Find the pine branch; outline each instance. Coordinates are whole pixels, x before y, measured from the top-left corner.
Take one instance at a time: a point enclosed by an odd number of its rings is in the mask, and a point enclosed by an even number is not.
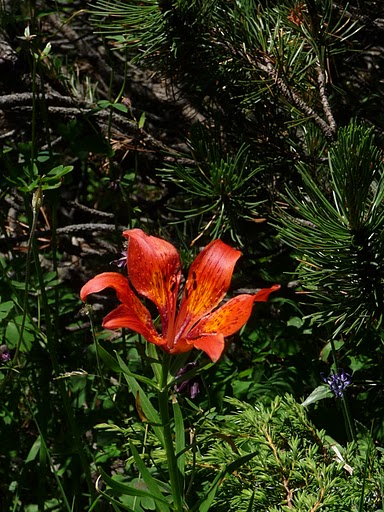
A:
[[[319,63],[316,67],[317,75],[318,75],[319,91],[320,97],[325,115],[327,119],[330,128],[335,135],[337,129],[335,120],[332,113],[325,89],[325,74]]]
[[[272,63],[268,61],[268,57],[266,57],[263,62],[260,58],[255,63],[250,59],[248,59],[251,63],[266,73],[274,82],[281,94],[302,113],[308,117],[312,118],[314,122],[321,130],[328,139],[335,139],[335,127],[333,117],[332,118],[333,123],[329,124],[322,119],[314,110],[291,89],[286,84],[283,79],[279,78],[278,72],[274,67]],[[328,107],[328,112],[325,108],[323,98],[325,98],[327,103],[328,103],[324,92],[322,100],[325,113],[330,114],[329,104]]]

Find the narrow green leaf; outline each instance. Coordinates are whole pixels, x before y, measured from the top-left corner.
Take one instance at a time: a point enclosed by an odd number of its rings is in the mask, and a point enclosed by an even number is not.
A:
[[[46,190],[52,190],[60,188],[61,184],[61,182],[59,181],[52,181],[49,183],[43,183],[41,187],[41,190],[45,191]],[[44,182],[44,180],[41,181]]]
[[[137,467],[140,472],[143,479],[149,490],[150,495],[155,501],[156,505],[156,509],[160,512],[169,512],[170,510],[169,505],[155,480],[152,476],[142,460],[137,450],[134,445],[130,441],[130,449],[135,460]]]
[[[98,505],[98,503],[100,500],[102,496],[101,495],[97,497],[93,502],[88,511],[88,512],[92,512]]]
[[[255,496],[255,492],[254,490],[250,499],[249,504],[247,508],[247,512],[252,512],[253,508],[254,500]]]
[[[107,366],[109,368],[114,371],[114,372],[119,373],[122,371],[118,363],[109,352],[102,347],[98,341],[96,343],[97,350],[100,357]]]
[[[122,371],[125,375],[132,377],[138,381],[144,383],[157,391],[158,387],[156,383],[152,380],[146,377],[131,372],[125,363],[117,353],[116,354],[118,361],[119,367],[118,371]]]
[[[116,512],[120,512],[121,508],[130,512],[143,512],[143,510],[138,503],[134,509],[123,503],[119,501],[118,501],[108,494],[100,489],[98,489],[99,494],[107,500],[112,506],[115,511]],[[97,499],[92,505],[92,506],[89,510],[89,512],[95,508],[98,502]]]
[[[40,434],[36,439],[31,448],[28,454],[26,460],[25,458],[25,463],[27,463],[35,460],[36,457],[40,450],[41,446],[41,439]]]
[[[134,375],[129,371],[127,367],[118,354],[117,355],[118,361],[128,385],[131,392],[134,396],[136,400],[139,398],[141,408],[145,416],[151,425],[155,434],[160,442],[164,447],[164,437],[163,430],[161,426],[161,420],[159,415],[155,408],[154,408],[146,394],[137,381]],[[153,387],[156,387],[152,381],[149,381]]]
[[[146,115],[145,112],[143,112],[140,117],[138,124],[139,129],[142,129],[144,127],[146,119]]]
[[[181,475],[184,481],[185,469],[185,433],[183,417],[181,409],[179,404],[175,397],[172,402],[172,406],[174,415],[175,423],[175,449],[177,460],[177,466]]]
[[[159,383],[161,382],[162,369],[161,368],[161,363],[158,358],[158,355],[156,347],[153,343],[147,343],[147,356],[152,360],[151,364],[152,370],[156,379],[156,382]]]
[[[168,504],[163,495],[157,496],[153,495],[151,491],[146,491],[142,489],[137,488],[129,484],[125,483],[119,481],[114,479],[108,475],[100,468],[99,469],[100,473],[103,480],[112,490],[123,495],[134,496],[149,498],[162,502],[168,506]],[[169,508],[165,508],[162,510],[169,510]],[[142,465],[144,463],[141,461]]]
[[[197,505],[199,512],[208,512],[209,509],[216,495],[218,488],[226,477],[231,474],[244,464],[256,456],[258,452],[253,452],[240,457],[226,466],[217,476],[212,484],[210,489],[207,494],[205,500]]]

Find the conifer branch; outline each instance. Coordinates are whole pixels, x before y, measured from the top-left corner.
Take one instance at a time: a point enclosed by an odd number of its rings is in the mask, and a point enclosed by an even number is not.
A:
[[[323,70],[319,63],[316,67],[317,75],[318,75],[319,91],[320,97],[325,115],[327,119],[329,126],[333,133],[337,132],[336,131],[336,123],[326,94],[325,85],[325,75]]]
[[[265,59],[265,63],[258,59],[256,63],[257,67],[266,73],[273,80],[281,94],[292,104],[299,110],[308,117],[312,118],[314,122],[321,130],[327,138],[332,139],[334,138],[335,134],[334,126],[327,123],[303,100],[293,91],[287,86],[283,79],[279,77],[277,71],[272,64]],[[332,119],[334,124],[333,117]],[[324,109],[324,102],[323,107]]]

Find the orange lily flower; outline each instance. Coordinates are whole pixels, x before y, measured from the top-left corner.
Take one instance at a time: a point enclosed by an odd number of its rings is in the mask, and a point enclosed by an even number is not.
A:
[[[120,273],[108,272],[97,275],[82,287],[80,294],[81,300],[85,301],[89,294],[96,293],[108,288],[114,289],[121,304],[104,318],[103,327],[110,329],[128,328],[142,335],[146,340],[159,346],[165,351],[171,354],[181,353],[196,348],[205,351],[213,362],[218,360],[224,349],[224,338],[233,334],[243,326],[249,318],[254,301],[265,302],[273,291],[279,289],[280,285],[275,285],[270,288],[262,289],[254,295],[244,294],[236,296],[217,308],[224,297],[229,287],[235,264],[241,253],[219,240],[212,241],[196,258],[190,268],[178,311],[177,302],[181,277],[180,258],[175,246],[162,239],[148,235],[138,228],[124,231],[123,236],[128,239],[127,256],[128,279]],[[138,293],[153,302],[159,311],[162,328],[161,334],[156,330],[150,312],[133,291],[131,284]]]

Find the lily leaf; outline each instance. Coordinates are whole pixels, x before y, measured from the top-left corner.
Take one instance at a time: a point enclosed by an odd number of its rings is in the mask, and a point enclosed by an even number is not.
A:
[[[164,437],[163,430],[161,426],[161,420],[159,414],[153,406],[146,394],[136,379],[136,376],[131,373],[120,356],[116,354],[118,361],[131,392],[134,396],[136,401],[140,402],[140,411],[152,427],[154,432],[162,446],[164,446]],[[157,387],[150,379],[146,379],[151,383],[152,387]]]
[[[133,377],[134,379],[143,383],[144,383],[150,387],[155,388],[153,389],[158,390],[158,386],[157,386],[156,382],[155,382],[149,378],[136,374],[130,371],[128,367],[118,354],[116,352],[116,354],[118,361],[119,368],[117,371],[122,372],[127,376]]]
[[[160,383],[161,381],[161,375],[162,371],[161,364],[158,358],[157,350],[155,345],[151,343],[147,343],[146,345],[147,355],[149,357],[151,364],[152,370],[153,372],[157,382]]]
[[[116,480],[110,477],[100,468],[99,469],[100,473],[103,480],[110,488],[112,491],[117,493],[121,495],[139,497],[146,498],[151,497],[149,492],[134,487],[128,484],[123,483]],[[113,505],[118,506],[117,510],[123,509],[132,512],[142,512],[143,510],[138,503],[133,509],[120,501],[117,500],[107,493],[98,488],[98,492],[103,496]]]
[[[151,497],[156,503],[156,509],[160,512],[170,512],[170,508],[169,505],[155,480],[150,473],[141,458],[137,450],[134,445],[130,442],[130,449],[131,451],[138,469],[139,470],[144,481],[148,488]]]
[[[114,372],[119,373],[122,371],[118,363],[109,352],[102,347],[98,341],[96,344],[97,346],[97,350],[100,357],[107,366],[109,368],[114,371]]]
[[[181,409],[179,404],[175,397],[172,401],[172,405],[174,414],[175,424],[175,449],[177,460],[177,465],[180,473],[184,480],[185,468],[185,433],[183,417]]]

